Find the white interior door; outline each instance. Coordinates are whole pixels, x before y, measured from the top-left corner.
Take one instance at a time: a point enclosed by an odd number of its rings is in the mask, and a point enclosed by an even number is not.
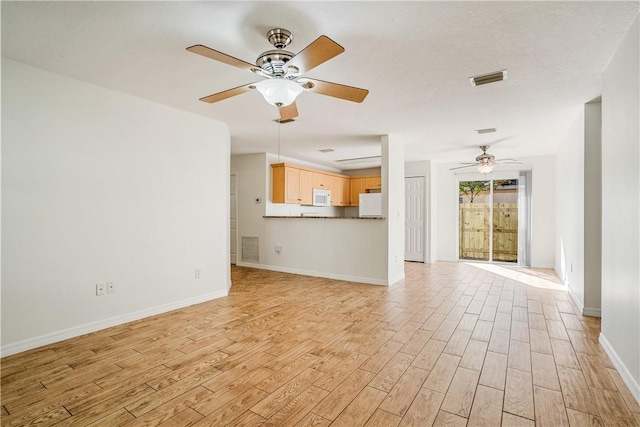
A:
[[[405,261],[413,261],[424,262],[425,257],[424,248],[424,234],[425,218],[424,214],[425,208],[424,204],[425,198],[425,188],[424,177],[409,177],[405,179]]]
[[[230,256],[231,264],[236,264],[237,254],[237,183],[236,185],[237,178],[235,174],[230,175]]]

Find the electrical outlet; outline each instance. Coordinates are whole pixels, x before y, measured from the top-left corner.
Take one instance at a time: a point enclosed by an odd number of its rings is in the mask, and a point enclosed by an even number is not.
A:
[[[274,249],[277,254],[280,254],[282,250],[282,246],[280,245],[275,245]]]
[[[106,283],[106,289],[107,293],[115,293],[115,290],[114,283],[110,281]]]
[[[195,269],[195,274],[194,274],[196,279],[199,279],[201,275],[201,273],[200,269],[195,268],[197,269]]]
[[[105,295],[105,289],[106,287],[104,283],[97,283],[96,286],[96,295],[99,296]]]

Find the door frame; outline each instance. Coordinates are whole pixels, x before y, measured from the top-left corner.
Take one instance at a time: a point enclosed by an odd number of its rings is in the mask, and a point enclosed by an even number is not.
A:
[[[513,170],[507,171],[493,172],[487,176],[478,172],[474,173],[456,173],[455,190],[456,188],[456,258],[458,262],[471,262],[501,264],[515,266],[520,266],[520,254],[521,250],[520,243],[520,227],[518,235],[518,261],[515,263],[499,261],[493,261],[493,240],[493,230],[493,205],[491,211],[489,217],[489,227],[490,231],[489,236],[489,250],[490,260],[472,260],[460,258],[460,236],[459,193],[459,185],[460,181],[491,181],[491,206],[493,203],[493,186],[492,184],[494,180],[512,179],[516,179],[520,180],[520,170]],[[518,195],[520,194],[520,188],[518,188]],[[518,196],[518,202],[520,203],[520,199]]]
[[[230,208],[229,215],[229,222],[228,226],[230,238],[228,251],[229,255],[230,264],[237,265],[238,259],[238,192],[238,176],[237,172],[232,172],[234,173],[230,173],[230,178],[229,195],[230,199],[229,204]],[[235,206],[235,218],[236,222],[235,233],[231,233],[231,208]],[[234,241],[236,250],[235,255],[235,262],[231,257],[231,253],[232,241]],[[235,192],[231,196],[231,183],[232,177],[235,177]],[[232,196],[235,199],[231,200]]]
[[[423,178],[423,211],[424,215],[423,234],[423,263],[431,263],[431,243],[430,239],[431,209],[431,204],[429,200],[429,181],[430,183],[429,177],[425,174],[416,173],[418,174],[405,174],[405,178]]]

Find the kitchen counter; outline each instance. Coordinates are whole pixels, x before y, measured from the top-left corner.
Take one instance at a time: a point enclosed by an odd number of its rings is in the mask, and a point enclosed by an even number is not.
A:
[[[345,219],[366,220],[385,220],[387,217],[352,217],[318,216],[263,216],[263,218],[270,219]]]

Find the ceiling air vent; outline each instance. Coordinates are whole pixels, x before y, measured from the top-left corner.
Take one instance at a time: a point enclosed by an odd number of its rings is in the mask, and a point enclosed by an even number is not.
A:
[[[470,77],[469,79],[471,86],[477,86],[500,81],[507,79],[507,69],[500,71],[482,75]]]
[[[326,149],[322,149],[318,150],[319,152],[326,153],[334,152],[336,150],[329,148],[324,148]]]
[[[496,132],[496,128],[486,128],[484,129],[478,129],[475,131],[479,134],[483,134]]]

